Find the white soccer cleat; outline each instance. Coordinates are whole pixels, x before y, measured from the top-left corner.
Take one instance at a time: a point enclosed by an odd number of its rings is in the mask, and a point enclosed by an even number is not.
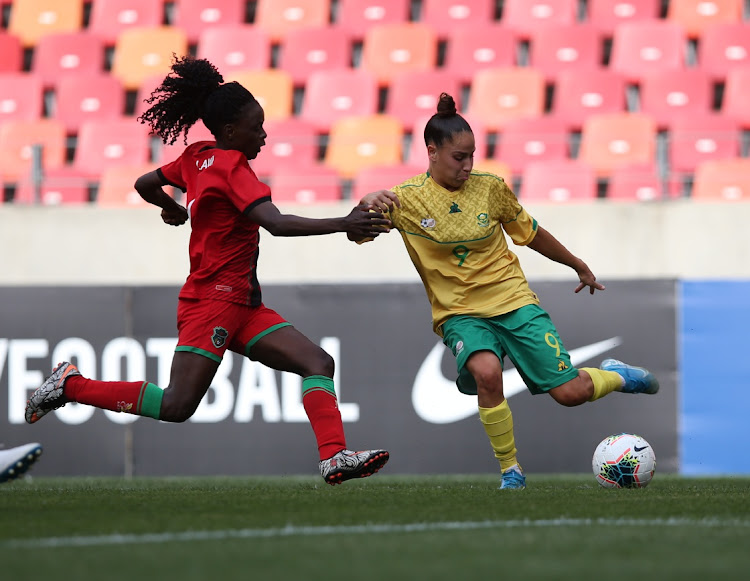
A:
[[[320,461],[319,466],[321,475],[328,484],[335,485],[350,479],[367,477],[372,475],[385,465],[389,459],[389,452],[385,450],[377,450],[355,451],[344,449],[328,459]]]
[[[17,478],[24,474],[38,459],[41,455],[43,450],[39,443],[31,443],[5,450],[0,450],[0,483],[12,480]]]
[[[64,406],[69,401],[64,394],[64,384],[69,377],[82,375],[75,366],[67,362],[63,362],[58,365],[40,387],[35,391],[27,402],[25,413],[25,419],[28,424],[34,423],[40,419],[49,412]]]

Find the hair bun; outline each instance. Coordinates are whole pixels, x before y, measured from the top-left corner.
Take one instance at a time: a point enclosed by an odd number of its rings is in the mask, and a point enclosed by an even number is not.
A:
[[[447,117],[452,116],[457,114],[457,110],[455,101],[452,96],[444,92],[440,95],[437,107],[437,115],[441,117]]]

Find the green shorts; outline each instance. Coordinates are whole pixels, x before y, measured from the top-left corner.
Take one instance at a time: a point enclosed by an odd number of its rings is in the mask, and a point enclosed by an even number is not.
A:
[[[544,393],[576,377],[579,371],[572,366],[569,356],[547,312],[537,305],[526,305],[512,312],[490,318],[480,318],[469,316],[458,316],[450,318],[442,325],[443,341],[456,357],[458,373],[457,386],[462,393],[473,395],[477,393],[476,381],[464,366],[470,355],[479,351],[490,351],[496,354],[502,364],[506,355],[514,365],[531,393],[535,394]]]

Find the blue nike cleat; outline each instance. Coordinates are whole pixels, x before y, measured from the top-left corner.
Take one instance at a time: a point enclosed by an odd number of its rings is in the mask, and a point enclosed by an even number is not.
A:
[[[658,381],[654,375],[644,368],[628,365],[618,360],[612,359],[606,359],[600,364],[600,369],[608,371],[613,371],[619,374],[625,381],[623,386],[618,390],[624,393],[630,393],[637,394],[641,393],[650,394],[658,393],[659,385]]]
[[[525,477],[520,466],[517,464],[509,468],[502,473],[502,480],[499,489],[503,490],[514,489],[520,490],[525,488]]]

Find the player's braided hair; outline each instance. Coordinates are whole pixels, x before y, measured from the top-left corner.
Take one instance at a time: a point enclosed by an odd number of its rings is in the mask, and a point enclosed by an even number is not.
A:
[[[446,93],[441,93],[437,106],[437,112],[430,118],[425,127],[424,134],[425,144],[433,143],[436,147],[440,147],[445,140],[449,140],[454,134],[466,131],[472,132],[471,128],[467,121],[460,115],[457,112],[456,104],[452,96]]]
[[[200,118],[215,137],[224,124],[236,121],[242,108],[249,103],[256,101],[252,94],[237,82],[223,83],[223,78],[215,66],[207,60],[187,56],[180,58],[175,55],[170,73],[145,101],[152,106],[137,119],[142,123],[149,125],[153,133],[161,137],[164,143],[172,145],[183,131],[185,145],[189,130]]]

